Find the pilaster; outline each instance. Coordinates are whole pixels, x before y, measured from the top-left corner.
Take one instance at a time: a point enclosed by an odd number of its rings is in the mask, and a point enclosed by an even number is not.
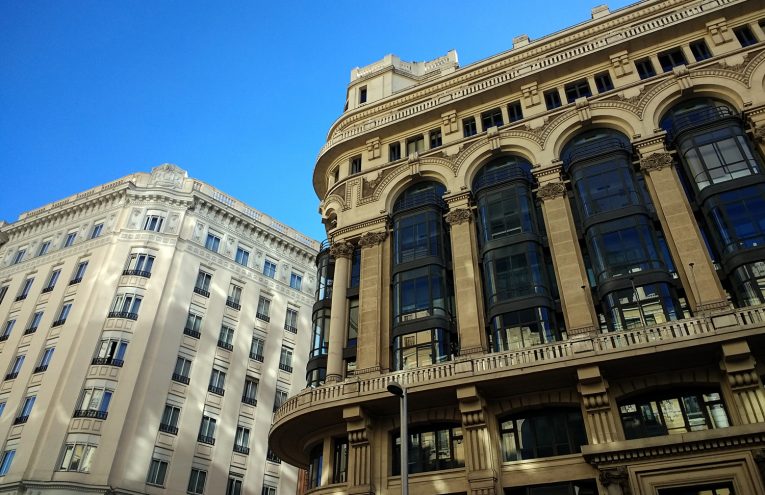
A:
[[[582,398],[584,417],[589,439],[591,445],[613,442],[619,439],[619,432],[617,428],[608,391],[608,384],[601,374],[598,366],[589,366],[577,369],[578,385],[578,390]]]
[[[333,242],[330,252],[335,259],[334,281],[331,308],[329,343],[328,349],[326,382],[333,382],[342,380],[343,374],[343,350],[345,339],[345,331],[347,312],[347,290],[350,262],[354,248],[350,243],[342,241]]]
[[[445,216],[445,220],[450,226],[450,233],[455,294],[456,313],[460,338],[460,354],[465,355],[478,352],[484,352],[487,347],[486,336],[484,330],[484,315],[482,302],[478,261],[479,257],[473,215],[469,205],[469,193],[463,193],[445,198],[450,210]]]
[[[367,232],[361,237],[359,244],[361,251],[361,265],[359,295],[359,326],[357,344],[357,373],[374,372],[379,372],[381,365],[381,339],[380,328],[382,324],[382,291],[386,289],[382,283],[383,255],[383,247],[388,234],[384,232]]]
[[[461,414],[464,438],[465,458],[468,482],[471,495],[493,495],[501,492],[498,482],[498,474],[493,467],[498,465],[498,461],[492,448],[493,442],[490,437],[485,418],[485,402],[480,396],[475,386],[467,386],[457,389],[457,395]]]
[[[373,495],[375,491],[372,481],[372,450],[369,439],[371,431],[371,421],[366,412],[359,405],[343,409],[343,418],[346,423],[349,444],[348,463],[348,495]]]
[[[727,376],[727,387],[733,397],[737,414],[743,424],[749,424],[765,422],[765,389],[755,369],[755,360],[746,341],[742,340],[722,344],[723,357],[721,368]]]
[[[634,144],[640,155],[640,167],[645,176],[646,184],[652,199],[677,270],[689,301],[695,312],[723,308],[728,306],[727,299],[709,255],[704,248],[705,244],[673,165],[673,157],[664,148],[664,133],[657,135]]]

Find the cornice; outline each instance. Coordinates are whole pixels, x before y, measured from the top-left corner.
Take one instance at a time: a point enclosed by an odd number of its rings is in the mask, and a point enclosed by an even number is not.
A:
[[[387,226],[388,220],[388,215],[386,214],[381,216],[360,222],[344,227],[333,230],[329,236],[331,240],[344,238],[345,235],[352,232],[361,231],[366,231],[375,226],[382,224]]]
[[[28,273],[36,270],[42,266],[48,266],[72,257],[80,257],[84,254],[101,247],[112,243],[115,237],[115,233],[105,233],[95,239],[89,239],[83,242],[77,243],[72,246],[47,253],[45,255],[33,257],[19,263],[0,268],[0,278],[10,277],[21,272]]]

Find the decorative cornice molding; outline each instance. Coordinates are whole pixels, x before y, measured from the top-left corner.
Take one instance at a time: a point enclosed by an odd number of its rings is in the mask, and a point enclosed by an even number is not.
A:
[[[667,152],[657,152],[640,159],[640,168],[642,172],[649,174],[655,171],[659,171],[665,168],[672,166],[673,162],[672,155]]]
[[[387,237],[387,232],[368,232],[362,235],[359,241],[359,246],[362,248],[366,248],[373,247],[382,243]]]
[[[360,222],[340,228],[333,230],[330,235],[330,240],[332,240],[343,237],[347,234],[360,230],[363,231],[367,231],[379,224],[387,225],[388,219],[388,215],[381,215],[381,216]]]
[[[537,198],[544,201],[555,199],[566,195],[566,188],[564,183],[560,182],[549,182],[539,187],[537,191]]]
[[[448,224],[453,225],[459,225],[466,222],[470,222],[472,219],[472,214],[470,210],[465,208],[457,208],[449,211],[445,216],[445,220]]]

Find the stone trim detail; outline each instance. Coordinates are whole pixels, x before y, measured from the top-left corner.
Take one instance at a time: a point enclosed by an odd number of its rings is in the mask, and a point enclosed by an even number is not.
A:
[[[382,243],[387,237],[387,232],[368,232],[363,235],[362,236],[359,241],[359,246],[362,248],[366,248],[373,247]]]
[[[453,225],[459,225],[466,222],[470,222],[472,219],[472,214],[470,210],[465,208],[459,208],[457,209],[451,210],[445,215],[445,219],[448,224]]]
[[[537,191],[537,198],[543,201],[559,198],[557,197],[564,197],[566,194],[566,188],[564,183],[560,182],[549,182],[539,187]]]
[[[352,257],[354,250],[354,246],[347,242],[341,241],[333,243],[330,249],[331,255],[336,258],[346,258],[350,259]]]
[[[640,159],[640,168],[642,172],[648,174],[654,171],[659,171],[665,168],[672,166],[673,162],[671,154],[667,152],[657,152]]]
[[[611,486],[618,487],[621,491],[621,495],[631,495],[631,491],[629,483],[629,475],[625,466],[619,466],[618,467],[605,469],[600,469],[598,479],[603,486],[607,488]],[[609,494],[613,492],[609,490]]]
[[[754,140],[762,144],[765,144],[765,125],[757,127],[754,131],[753,136]]]

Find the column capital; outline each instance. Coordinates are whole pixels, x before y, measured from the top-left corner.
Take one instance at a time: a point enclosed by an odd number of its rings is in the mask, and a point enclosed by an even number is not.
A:
[[[449,211],[445,216],[445,220],[448,224],[453,225],[458,225],[466,222],[470,222],[472,218],[472,214],[469,208],[457,208]]]
[[[656,152],[640,159],[640,168],[642,172],[648,174],[654,171],[658,171],[668,167],[671,167],[673,163],[672,155],[668,152]]]
[[[351,258],[353,254],[354,249],[353,245],[347,242],[343,241],[338,241],[333,243],[330,249],[331,255],[336,258]]]
[[[753,135],[754,139],[754,140],[760,143],[765,144],[765,125],[762,125],[762,124],[755,128]]]
[[[359,241],[359,245],[362,249],[365,248],[373,247],[382,243],[387,237],[387,232],[383,231],[381,232],[368,232],[362,235]]]
[[[559,198],[557,197],[564,197],[566,194],[566,188],[564,183],[559,181],[549,182],[541,186],[537,190],[537,198],[543,201]]]

